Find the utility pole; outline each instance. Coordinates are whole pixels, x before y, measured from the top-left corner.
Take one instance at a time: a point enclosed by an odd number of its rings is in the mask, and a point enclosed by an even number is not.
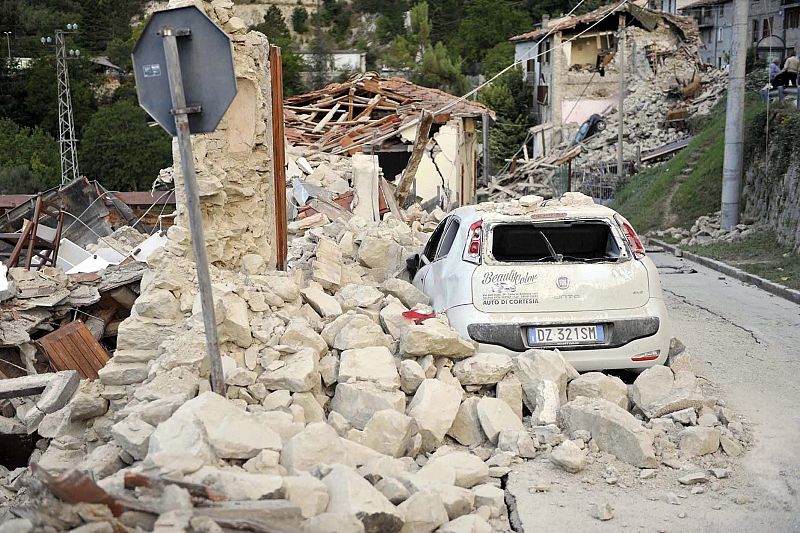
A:
[[[58,115],[61,179],[61,187],[80,176],[77,153],[77,140],[75,134],[74,122],[67,62],[68,56],[76,58],[80,56],[80,51],[76,49],[70,49],[68,55],[65,44],[64,34],[73,32],[78,29],[78,24],[66,24],[67,32],[60,30],[55,30],[55,41],[58,87]],[[41,43],[46,44],[53,42],[50,37],[41,37]]]
[[[490,169],[489,150],[490,124],[491,118],[488,113],[487,113],[482,116],[482,147],[483,169],[483,177],[486,184],[489,184]]]
[[[732,28],[732,54],[729,72],[729,85],[727,99],[721,206],[721,229],[729,230],[736,226],[739,220],[739,207],[741,192],[743,161],[743,123],[745,96],[745,83],[749,0],[734,0],[734,20]]]
[[[625,71],[625,29],[623,25],[619,33],[617,57],[618,58],[619,80],[618,124],[617,161],[617,175],[620,180],[624,175],[624,139],[624,102],[626,90]]]

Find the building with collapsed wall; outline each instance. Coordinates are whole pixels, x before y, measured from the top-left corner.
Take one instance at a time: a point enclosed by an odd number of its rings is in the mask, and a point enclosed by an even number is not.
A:
[[[679,53],[684,45],[696,46],[700,43],[697,27],[692,19],[632,5],[607,5],[584,15],[551,19],[545,18],[539,28],[509,39],[515,46],[515,59],[521,63],[525,79],[533,88],[536,125],[533,129],[533,157],[545,155],[554,147],[566,139],[563,128],[568,125],[579,125],[594,114],[602,114],[614,105],[618,98],[619,70],[614,58],[619,30],[626,28],[626,70],[635,76],[652,77],[658,73],[666,57]],[[675,72],[675,78],[692,73]]]
[[[424,206],[448,208],[468,204],[473,200],[477,189],[478,121],[494,117],[494,112],[477,102],[463,100],[439,90],[420,86],[401,78],[385,79],[374,73],[366,73],[343,83],[334,83],[316,91],[285,99],[286,140],[292,145],[309,147],[335,155],[374,154],[385,178],[391,182],[399,178],[411,160],[413,146],[418,135],[420,118],[423,112],[433,113],[433,121],[416,174],[413,191]]]

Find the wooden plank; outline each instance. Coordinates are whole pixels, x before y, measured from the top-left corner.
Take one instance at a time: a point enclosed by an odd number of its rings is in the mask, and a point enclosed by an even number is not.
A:
[[[105,365],[101,365],[99,359],[86,357],[91,347],[97,340],[88,328],[88,327],[78,328],[79,339],[87,350],[83,353],[94,372],[96,373]]]
[[[72,336],[62,338],[59,342],[64,353],[72,354],[72,362],[74,362],[75,369],[84,376],[89,376],[95,371],[84,352],[86,349],[80,337],[80,333],[76,330]],[[70,365],[70,360],[65,360],[65,365]]]
[[[286,177],[284,115],[284,101],[281,51],[279,47],[270,46],[269,56],[272,91],[272,122],[274,147],[273,151],[274,179],[274,203],[276,234],[276,269],[285,271],[288,252],[287,220],[286,205]]]
[[[321,132],[328,123],[338,111],[341,106],[339,102],[333,107],[328,112],[312,131],[312,133],[316,133]]]
[[[376,95],[370,102],[370,104],[358,115],[355,118],[356,121],[367,119],[369,118],[371,113],[377,105],[378,106],[382,99],[381,95]]]
[[[427,112],[423,112],[418,127],[417,133],[409,161],[401,177],[395,192],[395,196],[398,206],[403,207],[409,192],[425,150],[428,143],[430,130],[434,117],[432,113]]]
[[[108,362],[109,356],[105,349],[96,341],[83,322],[79,320],[75,320],[39,339],[39,343],[55,370],[76,370],[85,378],[93,380],[98,378],[97,371]]]

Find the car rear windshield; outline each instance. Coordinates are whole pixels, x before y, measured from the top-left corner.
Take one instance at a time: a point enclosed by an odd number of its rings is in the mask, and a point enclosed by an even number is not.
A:
[[[526,223],[512,223],[495,225],[492,230],[492,255],[496,261],[509,262],[581,261],[587,262],[619,259],[620,250],[608,224],[600,221],[568,221],[566,222],[540,224]]]

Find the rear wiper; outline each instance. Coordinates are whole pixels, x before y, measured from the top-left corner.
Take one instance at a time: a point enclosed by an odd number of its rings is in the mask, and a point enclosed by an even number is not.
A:
[[[563,261],[563,256],[556,253],[553,247],[550,242],[541,230],[537,233],[539,233],[543,240],[544,240],[549,251],[554,260],[559,263]]]

